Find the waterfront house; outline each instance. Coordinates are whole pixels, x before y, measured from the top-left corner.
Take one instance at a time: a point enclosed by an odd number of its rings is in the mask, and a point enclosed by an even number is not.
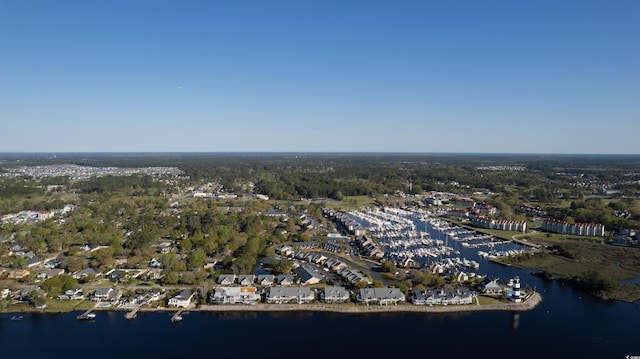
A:
[[[362,288],[357,297],[358,302],[368,305],[372,303],[381,305],[396,304],[401,301],[405,301],[405,297],[403,293],[397,288]]]
[[[92,300],[97,301],[115,301],[119,300],[122,295],[121,289],[116,289],[109,287],[102,287],[96,289],[93,294]]]
[[[300,284],[304,285],[308,285],[315,284],[319,283],[322,278],[322,276],[316,272],[313,268],[305,266],[300,266],[292,270],[297,275],[300,280]]]
[[[238,276],[238,281],[237,279],[238,284],[243,286],[247,286],[254,283],[255,279],[255,275],[251,275],[242,275]]]
[[[258,275],[257,279],[257,283],[262,286],[269,286],[273,285],[275,276],[273,275],[267,274],[269,275]]]
[[[314,293],[307,287],[301,287],[297,286],[293,287],[270,287],[266,299],[268,303],[280,304],[291,303],[296,303],[300,304],[304,303],[308,303],[314,300]]]
[[[232,274],[221,274],[218,279],[218,284],[225,285],[229,285],[234,284],[236,280],[236,276]]]
[[[220,304],[257,304],[262,299],[256,287],[215,287],[210,299],[215,303]]]
[[[290,285],[294,284],[294,276],[292,275],[278,275],[277,279],[277,283],[282,286]]]
[[[34,295],[42,297],[46,297],[46,293],[38,286],[34,285],[26,285],[28,286],[23,286],[17,293],[14,299],[20,301],[30,301],[32,296]]]
[[[459,288],[451,291],[445,291],[444,289],[428,290],[414,290],[411,294],[411,303],[418,305],[456,305],[471,304],[473,297],[470,291],[466,289]]]
[[[321,299],[328,303],[343,303],[349,301],[350,296],[348,291],[344,287],[340,286],[327,286],[321,293]]]
[[[173,297],[169,299],[168,304],[170,306],[177,307],[181,307],[185,308],[189,306],[195,294],[192,290],[188,289],[184,289],[186,290],[183,290]]]

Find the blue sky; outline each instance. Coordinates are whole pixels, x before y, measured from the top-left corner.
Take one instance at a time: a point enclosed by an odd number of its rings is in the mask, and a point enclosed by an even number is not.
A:
[[[539,0],[427,1],[324,0],[260,1],[59,0],[55,1],[0,0],[0,152],[261,151],[310,152],[471,152],[498,153],[640,153],[640,1]]]

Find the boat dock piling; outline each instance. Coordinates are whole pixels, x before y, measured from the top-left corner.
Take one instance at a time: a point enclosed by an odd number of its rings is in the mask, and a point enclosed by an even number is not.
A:
[[[135,308],[125,314],[125,318],[129,320],[132,319],[136,318],[137,314],[137,312],[140,310],[140,306],[138,304]]]
[[[180,310],[178,310],[171,318],[171,322],[178,322],[182,321],[182,317],[181,314],[185,311],[182,309]]]

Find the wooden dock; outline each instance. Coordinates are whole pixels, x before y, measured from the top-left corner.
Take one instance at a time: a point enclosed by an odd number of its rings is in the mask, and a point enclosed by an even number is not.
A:
[[[128,320],[130,320],[136,318],[137,314],[137,313],[140,309],[140,307],[138,304],[135,308],[130,311],[129,311],[125,314],[125,318]]]
[[[181,322],[182,320],[182,313],[185,311],[182,309],[174,313],[175,314],[171,317],[171,321],[172,323]]]
[[[77,316],[77,319],[80,320],[90,320],[95,319],[95,315],[96,316],[93,312],[93,309],[90,309],[85,312]]]

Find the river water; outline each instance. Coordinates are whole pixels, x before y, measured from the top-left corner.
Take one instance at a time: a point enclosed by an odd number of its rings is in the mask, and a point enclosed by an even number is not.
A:
[[[424,313],[354,314],[309,313],[186,313],[181,324],[171,324],[169,313],[139,313],[136,320],[127,321],[121,312],[98,312],[96,320],[91,322],[77,322],[75,313],[53,315],[25,314],[23,320],[11,320],[11,314],[0,315],[0,358],[57,358],[79,356],[93,359],[136,358],[228,357],[234,358],[437,358],[624,358],[628,355],[640,355],[640,303],[604,302],[576,289],[530,275],[529,271],[482,261],[480,271],[492,277],[509,278],[519,275],[523,286],[535,287],[543,297],[542,303],[533,310],[517,314],[507,312],[439,314]]]

